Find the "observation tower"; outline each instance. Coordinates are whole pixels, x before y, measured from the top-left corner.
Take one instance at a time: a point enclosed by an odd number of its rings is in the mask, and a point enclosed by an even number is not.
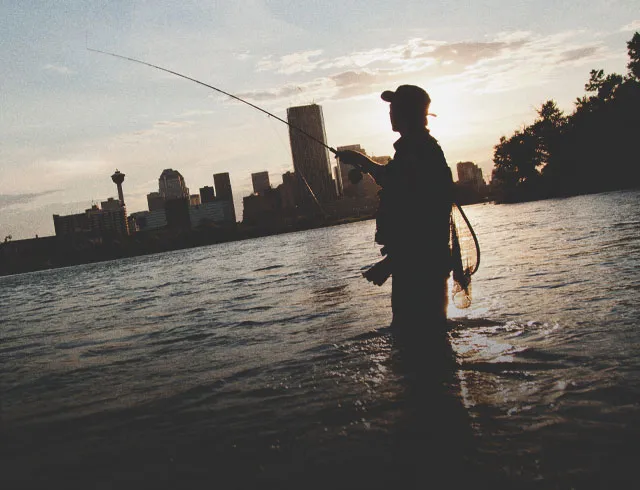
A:
[[[112,176],[111,175],[112,180],[117,186],[120,205],[124,207],[125,204],[123,195],[122,184],[125,178],[125,174],[120,172],[117,168],[115,172]]]

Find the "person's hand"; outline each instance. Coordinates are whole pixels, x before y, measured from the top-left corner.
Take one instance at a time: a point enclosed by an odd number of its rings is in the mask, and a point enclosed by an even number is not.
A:
[[[336,156],[342,163],[354,166],[355,167],[366,172],[370,170],[372,162],[363,154],[359,152],[352,150],[344,150],[336,152]]]

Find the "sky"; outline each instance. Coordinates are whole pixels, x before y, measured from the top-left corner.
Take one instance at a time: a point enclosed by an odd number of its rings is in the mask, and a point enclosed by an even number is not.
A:
[[[267,170],[273,187],[282,183],[282,174],[293,169],[286,125],[256,110],[192,82],[141,65],[88,51],[87,47],[133,57],[188,75],[252,102],[285,119],[287,107],[317,103],[323,107],[328,144],[333,147],[359,143],[370,155],[392,155],[397,134],[391,131],[387,104],[379,99],[380,92],[408,83],[424,87],[432,98],[430,126],[454,172],[457,161],[474,161],[489,179],[494,148],[500,137],[534,121],[536,107],[553,98],[563,110],[571,113],[576,98],[582,96],[591,69],[626,74],[627,42],[640,27],[640,4],[636,1],[609,1],[401,0],[312,0],[52,1],[6,0],[0,4],[0,171],[0,239],[10,234],[14,240],[54,234],[52,215],[77,213],[110,197],[118,197],[110,176],[117,169],[126,174],[123,190],[128,213],[147,210],[146,194],[158,190],[158,178],[165,167],[181,171],[192,194],[213,182],[212,174],[229,171],[239,220],[242,215],[242,198],[252,192],[250,173]]]

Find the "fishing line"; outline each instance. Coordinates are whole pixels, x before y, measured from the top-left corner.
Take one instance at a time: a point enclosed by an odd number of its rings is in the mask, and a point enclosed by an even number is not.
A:
[[[287,121],[264,109],[241,98],[216,87],[175,71],[137,59],[113,53],[87,47],[86,50],[98,53],[111,56],[151,67],[185,79],[206,87],[245,104],[285,124],[289,127],[300,132],[313,141],[321,145],[335,155],[337,155],[337,151],[306,131],[296,126],[292,125]],[[475,273],[478,269],[480,258],[480,249],[478,241],[474,231],[468,219],[460,206],[456,203],[458,209],[472,235],[477,252],[477,263],[471,274]],[[307,180],[299,169],[295,169],[299,174],[309,191],[314,200],[322,212],[326,214],[315,194],[311,188]]]
[[[300,132],[312,140],[326,148],[334,154],[337,154],[337,151],[309,133],[302,129],[291,124],[287,121],[264,109],[241,98],[216,87],[180,73],[137,59],[113,53],[87,47],[87,50],[94,52],[111,56],[148,66],[174,75],[188,80],[216,91],[252,107],[275,119]]]
[[[478,270],[480,263],[480,246],[475,232],[469,220],[463,210],[461,206],[455,201],[454,204],[460,213],[468,228],[473,239],[476,250],[476,255],[477,255],[474,269],[470,273],[472,276]]]
[[[451,291],[453,302],[457,308],[462,309],[468,308],[472,302],[472,283],[471,276],[478,270],[480,261],[480,249],[477,237],[466,215],[458,203],[454,201],[450,214],[450,247],[451,267],[453,283]]]
[[[337,151],[309,133],[268,111],[241,98],[216,87],[175,71],[137,59],[113,53],[87,47],[86,49],[93,52],[111,56],[144,65],[169,73],[193,82],[223,94],[231,98],[248,105],[253,108],[281,122],[305,135],[313,141],[321,145],[330,151],[335,155]],[[295,169],[299,174],[317,205],[325,216],[327,215],[305,177],[299,169]]]

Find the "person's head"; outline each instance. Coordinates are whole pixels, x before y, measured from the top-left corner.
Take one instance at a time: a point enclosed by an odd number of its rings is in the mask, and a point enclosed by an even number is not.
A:
[[[402,134],[408,132],[423,129],[427,123],[427,116],[431,100],[426,91],[419,87],[414,85],[401,85],[395,91],[386,91],[381,94],[382,100],[390,103],[390,118],[393,130]]]

